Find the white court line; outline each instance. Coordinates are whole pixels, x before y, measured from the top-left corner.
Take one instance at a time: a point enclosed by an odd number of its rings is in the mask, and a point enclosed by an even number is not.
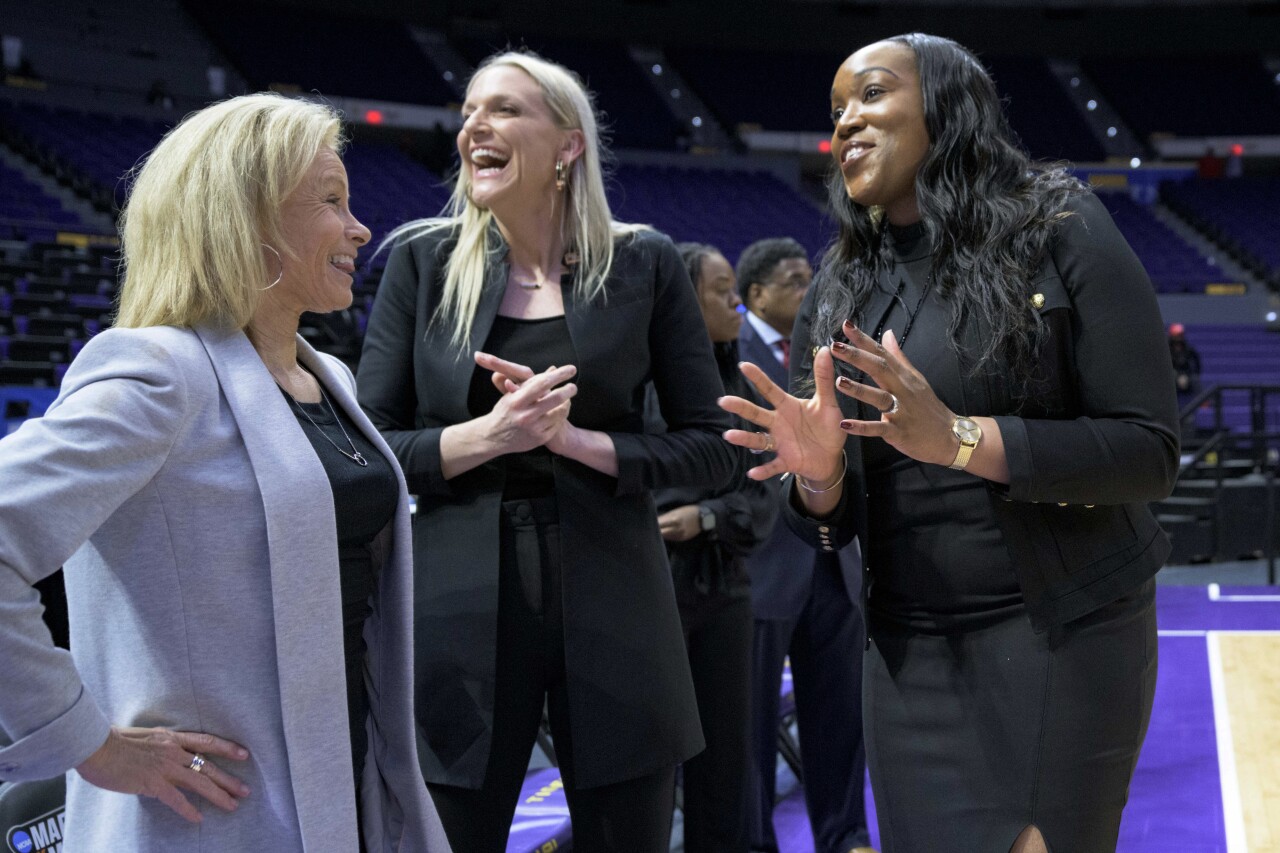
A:
[[[1225,595],[1221,594],[1221,589],[1219,583],[1212,583],[1207,586],[1208,597],[1210,601],[1219,602],[1280,602],[1280,594],[1270,594],[1242,595],[1231,594]]]
[[[1206,636],[1207,630],[1166,629],[1168,630],[1158,630],[1158,636],[1167,637],[1201,637]]]
[[[1243,811],[1236,768],[1234,746],[1231,730],[1229,711],[1225,689],[1219,637],[1220,632],[1210,631],[1206,636],[1219,764],[1227,853],[1247,853]]]

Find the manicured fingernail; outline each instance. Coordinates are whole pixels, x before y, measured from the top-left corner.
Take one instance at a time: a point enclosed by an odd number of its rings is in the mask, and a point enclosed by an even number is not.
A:
[[[840,428],[847,431],[853,427],[855,422],[852,420],[842,420],[839,424]]]
[[[838,341],[831,343],[831,347],[834,351],[844,353],[853,349],[849,345]]]
[[[841,376],[836,379],[836,386],[843,388],[852,388],[854,384],[848,377]]]
[[[236,756],[241,759],[247,758],[249,754],[247,750],[241,747],[236,750]]]
[[[251,792],[249,786],[241,785],[239,790],[241,797],[247,797]]]

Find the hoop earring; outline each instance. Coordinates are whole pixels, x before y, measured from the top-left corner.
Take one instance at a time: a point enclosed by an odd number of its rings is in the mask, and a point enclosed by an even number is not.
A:
[[[557,160],[555,168],[556,181],[555,182],[557,191],[563,192],[567,185],[567,167],[563,160]]]
[[[268,285],[264,288],[258,289],[261,291],[269,290],[278,284],[281,280],[283,276],[283,260],[279,252],[275,248],[268,244],[262,243],[263,248],[268,249],[276,255],[280,265],[280,271],[276,278]]]

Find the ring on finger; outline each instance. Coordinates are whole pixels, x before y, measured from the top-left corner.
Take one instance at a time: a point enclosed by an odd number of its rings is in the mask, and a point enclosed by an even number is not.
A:
[[[891,404],[890,408],[886,410],[882,410],[882,414],[887,415],[891,415],[896,414],[899,410],[899,400],[891,391],[889,395],[890,396]]]
[[[765,437],[765,445],[761,448],[750,448],[750,452],[757,455],[772,451],[775,447],[773,436],[770,432],[759,433]]]
[[[195,753],[189,766],[191,770],[197,773],[201,773],[203,768],[206,763],[206,760],[200,753]]]

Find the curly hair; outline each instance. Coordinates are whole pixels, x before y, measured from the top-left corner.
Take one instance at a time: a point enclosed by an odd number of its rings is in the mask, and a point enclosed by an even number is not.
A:
[[[794,258],[810,258],[807,251],[797,240],[787,237],[761,239],[749,245],[740,255],[735,272],[737,279],[739,295],[745,305],[748,301],[748,294],[752,283],[762,283],[780,262]]]
[[[1019,394],[1025,394],[1046,329],[1037,312],[1027,310],[1028,280],[1051,250],[1052,242],[1071,198],[1088,190],[1061,165],[1034,165],[1009,127],[993,81],[976,56],[952,40],[914,32],[885,40],[908,47],[916,57],[930,147],[914,181],[923,226],[933,259],[933,280],[953,305],[948,332],[954,349],[976,374],[1003,360]],[[839,225],[838,233],[824,255],[816,280],[813,344],[823,345],[836,336],[846,317],[859,322],[880,271],[892,268],[893,258],[883,239],[881,211],[854,203],[847,195],[839,170],[833,167],[827,183],[830,207]],[[966,352],[960,344],[962,330],[971,319],[986,325],[979,352]]]

